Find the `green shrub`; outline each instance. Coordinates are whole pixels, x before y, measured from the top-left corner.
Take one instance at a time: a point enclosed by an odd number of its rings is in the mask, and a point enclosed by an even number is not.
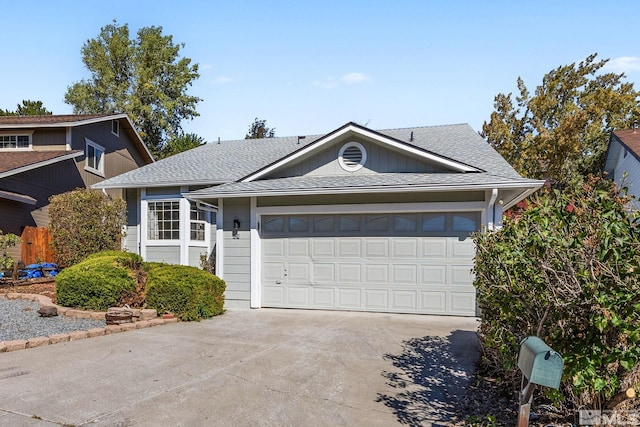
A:
[[[50,228],[52,239],[52,245],[56,255],[57,262],[63,266],[70,266],[79,262],[90,254],[109,249],[116,250],[120,248],[122,228],[126,220],[126,203],[121,199],[114,200],[100,192],[87,189],[79,189],[51,197],[49,206]]]
[[[223,312],[225,282],[212,274],[194,267],[153,263],[154,264],[145,264],[147,271],[146,303],[148,308],[156,309],[160,313],[171,312],[182,320],[189,321],[198,320],[218,315]]]
[[[139,255],[131,253],[114,251],[107,251],[89,256],[83,261],[71,267],[65,268],[56,277],[56,294],[58,303],[64,306],[92,310],[104,310],[114,306],[118,306],[121,300],[127,295],[135,292],[138,279],[136,271],[142,263],[142,259]]]
[[[484,349],[484,364],[517,389],[520,376],[516,364],[520,341],[528,335],[537,335],[563,356],[565,364],[560,394],[547,390],[548,396],[579,408],[604,409],[629,387],[638,387],[634,381],[640,352],[640,330],[640,214],[628,210],[628,199],[617,190],[613,182],[591,177],[588,181],[562,191],[550,191],[533,200],[528,208],[514,218],[505,220],[503,227],[499,232],[476,234],[475,282],[482,321],[479,330]]]

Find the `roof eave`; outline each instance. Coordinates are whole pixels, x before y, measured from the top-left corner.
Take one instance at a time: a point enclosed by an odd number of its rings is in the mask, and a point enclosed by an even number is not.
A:
[[[214,181],[208,180],[206,181],[173,181],[169,183],[167,182],[144,182],[112,184],[103,182],[97,183],[91,186],[92,189],[128,189],[151,188],[186,186],[203,185],[214,186],[228,183],[230,181]]]
[[[61,156],[24,166],[13,169],[0,173],[0,179],[8,177],[17,174],[25,172],[59,162],[70,159],[78,157],[84,155],[84,152],[80,151],[75,152]]]
[[[425,192],[460,191],[494,189],[512,189],[523,188],[527,194],[523,198],[534,192],[544,185],[545,181],[535,180],[507,183],[458,184],[401,185],[379,186],[303,189],[269,190],[256,191],[228,192],[205,191],[186,193],[189,198],[199,199],[220,198],[258,197],[267,196],[285,196],[300,195],[303,190],[305,195],[348,194],[369,193]],[[517,203],[518,200],[514,202],[509,201],[511,205]]]

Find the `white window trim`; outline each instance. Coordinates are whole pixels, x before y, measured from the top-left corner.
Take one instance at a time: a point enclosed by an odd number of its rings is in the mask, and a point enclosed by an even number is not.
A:
[[[147,246],[179,246],[183,240],[184,230],[182,218],[183,218],[183,203],[180,201],[185,200],[178,197],[165,196],[157,197],[151,197],[147,196],[144,200],[143,198],[141,205],[145,216],[141,219],[142,236],[144,239],[144,244]],[[179,239],[153,239],[149,238],[148,233],[149,207],[149,202],[179,202],[180,223],[179,228]]]
[[[16,136],[16,145],[17,143],[17,137],[22,136],[27,136],[29,140],[29,144],[28,147],[4,148],[0,146],[0,151],[4,152],[23,151],[33,151],[33,138],[32,136],[34,131],[4,132],[0,132],[0,136]]]
[[[353,141],[345,144],[341,147],[339,151],[338,162],[342,169],[349,172],[354,172],[359,170],[364,167],[367,159],[367,152],[364,146],[357,142]],[[351,147],[356,147],[361,151],[362,155],[361,161],[356,165],[352,166],[345,163],[344,158],[344,152]]]
[[[120,124],[119,120],[112,120],[111,123],[111,133],[119,138]],[[116,129],[115,133],[114,131],[114,126]]]
[[[106,151],[104,147],[87,138],[85,138],[86,145],[85,150],[85,165],[84,170],[100,176],[105,178],[104,167],[105,161]],[[100,161],[98,168],[94,168],[89,165],[89,147],[91,147],[95,150],[100,150],[102,153]]]

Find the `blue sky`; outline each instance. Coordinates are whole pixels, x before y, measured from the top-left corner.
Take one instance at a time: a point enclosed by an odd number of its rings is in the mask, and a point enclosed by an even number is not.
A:
[[[592,53],[611,59],[607,71],[625,72],[628,80],[640,89],[640,38],[637,31],[640,15],[635,1],[416,1],[404,0],[216,1],[113,0],[104,2],[66,0],[46,1],[23,0],[2,3],[3,39],[0,49],[4,62],[0,70],[0,108],[13,109],[24,99],[39,100],[55,114],[71,114],[73,109],[62,101],[68,86],[88,76],[79,53],[84,42],[99,35],[100,29],[114,20],[128,25],[133,36],[140,27],[159,26],[178,43],[186,44],[180,54],[199,64],[201,76],[188,92],[203,99],[198,105],[200,117],[183,123],[183,128],[211,141],[243,138],[255,116],[265,120],[281,136],[327,133],[351,120],[374,129],[464,123],[479,131],[492,112],[494,95],[516,91],[516,77],[521,76],[531,91],[540,83],[544,74],[559,66],[581,61]]]

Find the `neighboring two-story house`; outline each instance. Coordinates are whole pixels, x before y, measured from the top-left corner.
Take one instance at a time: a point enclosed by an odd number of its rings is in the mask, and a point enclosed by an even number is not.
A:
[[[25,227],[47,227],[49,223],[48,208],[50,196],[81,188],[87,188],[104,180],[132,170],[153,162],[153,158],[126,114],[93,115],[0,116],[0,230],[5,233],[22,234]],[[21,246],[11,250],[14,258],[21,259]],[[121,190],[111,189],[107,192],[114,197],[121,197]],[[26,246],[32,242],[23,242]]]

